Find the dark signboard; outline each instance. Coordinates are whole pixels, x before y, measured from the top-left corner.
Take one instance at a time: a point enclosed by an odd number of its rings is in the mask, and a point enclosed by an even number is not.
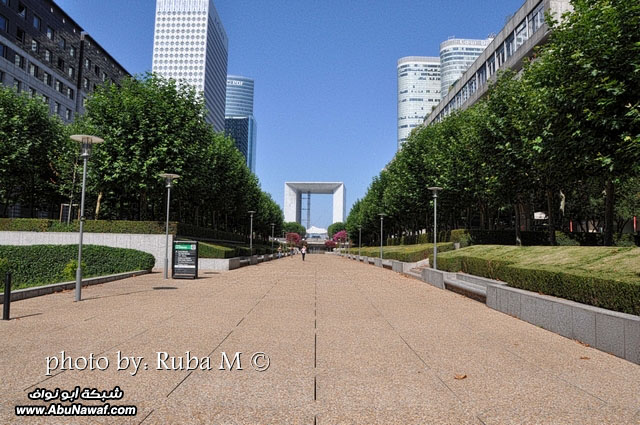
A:
[[[198,270],[198,241],[173,241],[173,257],[172,278],[197,278]]]

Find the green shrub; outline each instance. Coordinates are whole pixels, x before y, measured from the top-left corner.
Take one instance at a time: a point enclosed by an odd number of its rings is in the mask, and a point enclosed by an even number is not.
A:
[[[32,245],[28,246],[0,246],[0,256],[9,259],[15,289],[54,283],[64,281],[62,277],[66,273],[73,271],[71,281],[75,276],[75,272],[78,249],[77,245]],[[83,250],[83,277],[100,276],[139,270],[151,270],[155,263],[154,257],[150,254],[132,249],[116,248],[92,245],[84,245]]]
[[[75,279],[78,263],[77,259],[72,259],[67,263],[62,271],[60,276],[62,281],[70,281]],[[82,260],[82,270],[86,270],[86,262]]]
[[[144,221],[108,220],[86,220],[84,224],[84,231],[91,233],[121,233],[144,234],[165,234],[166,222]],[[77,232],[79,229],[79,223],[76,219],[69,224],[55,220],[43,219],[10,219],[4,218],[0,220],[0,231],[27,231],[50,232]],[[177,223],[169,222],[169,232],[175,235]]]
[[[4,279],[6,274],[10,269],[10,267],[9,262],[7,258],[1,258],[0,256],[0,283],[4,282]]]
[[[465,247],[470,245],[471,241],[471,237],[468,230],[464,229],[457,229],[451,231],[450,238],[450,242],[455,243],[459,243],[461,247]]]
[[[555,232],[556,238],[556,242],[558,246],[579,246],[581,242],[579,242],[573,238],[572,238],[566,233],[558,231]]]

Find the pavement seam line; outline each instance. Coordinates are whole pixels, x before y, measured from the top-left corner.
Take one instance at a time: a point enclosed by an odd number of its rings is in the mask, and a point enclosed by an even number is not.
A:
[[[244,320],[265,298],[269,294],[273,288],[278,285],[279,281],[276,281],[267,291],[257,302],[243,317],[216,346],[212,350],[206,357],[210,357],[228,338],[238,327]],[[166,398],[170,397],[173,392],[179,387],[192,375],[193,371],[191,371],[167,394]]]

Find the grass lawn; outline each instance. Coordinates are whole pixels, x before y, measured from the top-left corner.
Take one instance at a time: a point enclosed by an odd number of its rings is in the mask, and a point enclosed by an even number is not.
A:
[[[497,245],[476,245],[445,253],[437,258],[450,259],[465,257],[472,257],[480,259],[504,261],[509,262],[520,268],[550,270],[591,277],[598,277],[640,284],[640,248],[636,247],[541,246],[520,247]]]
[[[383,246],[383,258],[409,262],[416,262],[428,258],[433,254],[433,244],[417,244],[413,245]],[[379,257],[380,253],[380,246],[375,247],[362,247],[361,252],[361,256]],[[438,252],[445,252],[453,249],[453,244],[448,242],[443,243],[438,243]],[[353,245],[349,251],[350,254],[358,255],[358,247],[353,247]]]
[[[440,269],[454,272],[461,271],[480,276],[501,280],[513,287],[541,293],[626,313],[640,315],[640,247],[628,247],[536,246],[524,247],[493,245],[476,245],[455,251],[444,253],[438,257],[438,265]]]

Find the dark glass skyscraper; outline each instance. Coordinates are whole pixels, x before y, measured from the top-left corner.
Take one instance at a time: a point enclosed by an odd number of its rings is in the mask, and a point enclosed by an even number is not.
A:
[[[247,160],[247,164],[251,171],[255,172],[257,136],[257,125],[253,113],[254,85],[254,80],[246,77],[238,76],[227,76],[225,119],[225,131],[235,140],[239,150],[244,154]],[[244,132],[236,132],[234,136],[230,129],[235,128],[239,125],[236,121],[242,118],[246,120],[247,126],[246,137]]]

